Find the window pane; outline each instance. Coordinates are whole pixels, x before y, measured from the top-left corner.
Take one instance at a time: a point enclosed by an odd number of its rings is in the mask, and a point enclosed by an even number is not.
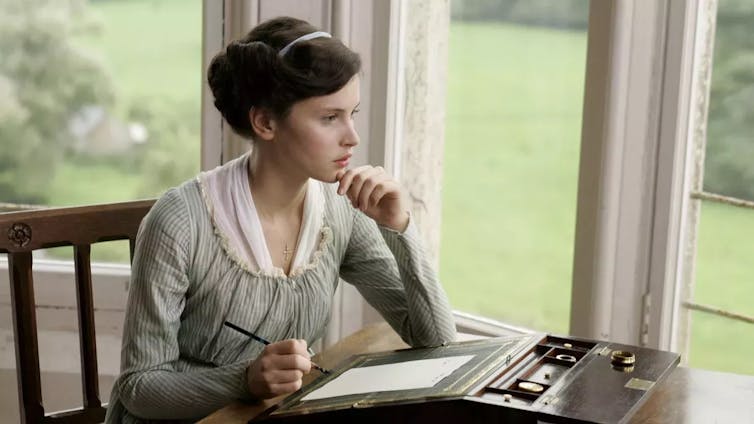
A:
[[[709,105],[707,146],[706,148],[704,190],[754,201],[754,168],[751,163],[754,156],[754,39],[751,35],[751,30],[754,26],[754,1],[720,0],[718,6],[711,87]]]
[[[144,0],[71,1],[41,0],[17,2],[1,0],[5,11],[0,19],[0,130],[0,203],[62,206],[104,203],[154,197],[196,174],[200,163],[201,19],[202,0],[166,0],[157,2]],[[99,250],[94,260],[128,262],[127,250],[108,247]],[[57,250],[51,250],[47,257],[58,258]]]
[[[530,1],[453,1],[450,31],[447,120],[443,184],[441,278],[456,309],[542,330],[564,333],[568,331],[579,150],[586,52],[588,5],[586,0],[564,1]]]
[[[695,292],[693,296],[694,302],[754,317],[754,269],[752,265],[752,241],[754,237],[754,211],[713,203],[704,202],[700,220]],[[692,316],[690,361],[690,366],[739,373],[754,374],[754,364],[749,356],[754,348],[754,325],[715,316],[702,312],[694,311]]]
[[[705,158],[704,190],[712,192],[754,201],[754,168],[751,163],[754,156],[754,40],[751,36],[751,29],[754,25],[754,1],[720,0],[718,5]],[[754,317],[751,300],[754,296],[754,272],[752,268],[752,241],[754,237],[754,210],[704,201],[701,210],[698,238],[695,287],[692,297],[693,302]],[[746,353],[754,349],[754,326],[699,312],[692,312],[689,361],[692,366],[734,372],[754,374],[754,367]]]
[[[200,160],[200,124],[202,0],[0,0],[0,123],[0,212],[12,204],[59,206],[106,203],[153,197],[198,173]],[[78,341],[74,299],[71,247],[35,252],[35,284],[43,393],[46,412],[76,407],[81,401]],[[102,401],[106,403],[119,366],[121,326],[127,290],[128,268],[121,266],[98,265],[93,273],[98,360]],[[1,346],[4,381],[13,381],[0,397],[1,422],[18,422],[18,413],[12,328],[7,279],[4,292],[0,290],[4,305],[0,310]],[[128,242],[113,242],[93,246],[92,260],[127,263],[130,256]],[[0,258],[0,270],[7,269],[4,258]],[[66,262],[42,261],[55,258]]]
[[[112,0],[106,1],[60,0],[1,1],[4,11],[0,19],[0,125],[0,202],[59,206],[114,202],[153,197],[199,171],[200,134],[201,0]]]

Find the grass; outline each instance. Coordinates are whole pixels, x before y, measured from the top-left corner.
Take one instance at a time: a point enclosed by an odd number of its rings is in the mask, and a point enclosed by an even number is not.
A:
[[[197,132],[186,134],[186,142],[199,142],[198,125],[200,118],[202,5],[200,0],[118,0],[92,2],[89,9],[96,29],[78,36],[74,42],[99,59],[110,76],[115,89],[117,103],[115,113],[125,120],[129,109],[144,103],[176,105],[196,105],[192,112],[183,117],[187,127]],[[55,205],[76,205],[130,200],[141,197],[140,190],[144,185],[145,176],[139,174],[139,167],[134,165],[129,172],[127,165],[112,167],[112,160],[92,158],[88,161],[70,160],[63,162],[50,191],[51,197],[49,203]],[[148,139],[147,150],[160,140]],[[160,186],[160,181],[148,181],[147,185]],[[186,180],[193,175],[185,175]]]
[[[695,292],[693,297],[695,302],[729,310],[754,317],[754,269],[752,265],[752,241],[754,237],[754,211],[712,203],[705,203],[702,208],[698,238]],[[692,319],[690,364],[696,367],[754,374],[754,364],[750,359],[750,353],[754,347],[754,325],[730,320],[700,312],[693,312]]]
[[[440,274],[455,308],[547,331],[566,333],[568,326],[586,37],[583,33],[503,25],[454,23],[451,28],[447,120],[444,162],[441,265]],[[200,6],[186,7],[182,0],[159,1],[93,2],[92,6],[104,24],[101,38],[80,40],[82,44],[100,51],[118,86],[121,102],[158,97],[199,102]],[[754,237],[754,213],[716,205],[704,205],[700,229],[696,301],[751,314],[754,294],[749,244]],[[740,324],[699,313],[693,315],[691,366],[754,374],[754,366],[745,353],[754,349],[751,325]],[[51,190],[58,205],[132,199],[140,177],[95,164],[64,165]]]
[[[571,267],[574,228],[586,38],[584,33],[552,31],[507,25],[455,23],[451,28],[448,102],[443,187],[441,277],[455,308],[534,328],[561,333],[568,332]]]
[[[135,101],[147,97],[161,97],[179,101],[194,101],[197,106],[196,119],[199,119],[199,101],[201,86],[201,60],[202,6],[200,0],[130,0],[126,1],[104,1],[92,3],[93,19],[99,23],[97,33],[85,35],[77,41],[89,51],[95,52],[111,74],[116,86],[116,95],[122,100]]]
[[[505,25],[454,23],[451,27],[446,138],[445,144],[440,275],[455,308],[541,330],[564,333],[568,330],[579,145],[586,41],[585,34]],[[713,204],[704,204],[700,226],[695,301],[754,316],[754,272],[750,266],[754,236],[754,212]],[[693,312],[690,366],[734,372],[754,374],[754,364],[747,353],[754,349],[753,326],[699,313]]]
[[[141,180],[141,175],[128,173],[107,163],[100,163],[92,161],[88,163],[65,162],[61,164],[57,170],[57,174],[50,187],[50,204],[58,206],[67,206],[98,203],[122,202],[135,199],[132,194],[136,192]]]
[[[75,43],[102,63],[115,88],[116,102],[115,114],[126,120],[129,109],[148,99],[168,100],[174,104],[196,104],[195,110],[185,117],[188,127],[197,129],[200,118],[202,5],[200,0],[131,0],[93,2],[89,8],[96,30],[76,36]],[[139,174],[139,166],[115,165],[113,159],[92,158],[85,160],[64,160],[59,165],[56,176],[49,189],[49,204],[59,206],[94,204],[125,201],[141,198],[146,176]],[[128,242],[109,242],[92,246],[92,260],[115,262],[128,262]],[[49,256],[61,259],[71,258],[72,251],[69,247],[48,250]],[[186,142],[199,141],[199,134],[190,134]],[[160,186],[159,182],[150,182],[153,186]],[[193,175],[185,175],[186,180]],[[163,190],[169,187],[158,187]]]

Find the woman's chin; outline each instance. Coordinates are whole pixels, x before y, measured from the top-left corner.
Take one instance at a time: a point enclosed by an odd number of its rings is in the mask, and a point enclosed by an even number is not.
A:
[[[333,173],[329,174],[312,176],[311,178],[321,182],[329,184],[336,183],[338,182],[337,177],[337,173]]]

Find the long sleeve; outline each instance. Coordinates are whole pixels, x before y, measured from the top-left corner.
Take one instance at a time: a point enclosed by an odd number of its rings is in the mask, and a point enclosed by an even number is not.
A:
[[[178,341],[179,331],[191,331],[180,327],[189,283],[188,272],[192,239],[189,213],[184,200],[172,189],[156,203],[141,225],[137,240],[124,327],[121,363],[121,375],[116,384],[122,404],[135,416],[148,419],[194,419],[202,417],[234,400],[249,397],[245,382],[246,362],[217,367],[209,364],[205,366],[197,365],[188,370],[178,370],[175,366],[180,356]]]
[[[372,220],[360,212],[355,212],[353,229],[340,271],[341,277],[355,286],[364,297],[411,346],[433,346],[455,340],[455,326],[447,296],[439,283],[434,269],[426,260],[416,228],[411,219],[406,230],[401,233],[379,226]]]

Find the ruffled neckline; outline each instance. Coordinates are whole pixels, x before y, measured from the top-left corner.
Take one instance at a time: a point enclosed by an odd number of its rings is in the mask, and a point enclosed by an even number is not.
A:
[[[200,177],[197,175],[196,182],[198,185],[213,228],[214,234],[218,237],[222,249],[229,258],[234,263],[247,273],[257,277],[265,277],[279,279],[292,279],[317,268],[333,237],[332,230],[323,216],[323,224],[320,228],[320,240],[317,248],[313,253],[310,259],[305,265],[294,268],[287,276],[282,268],[276,267],[270,270],[261,269],[257,270],[253,269],[247,261],[243,259],[239,253],[232,246],[227,235],[221,230],[217,224],[213,205],[208,195],[205,187]]]

